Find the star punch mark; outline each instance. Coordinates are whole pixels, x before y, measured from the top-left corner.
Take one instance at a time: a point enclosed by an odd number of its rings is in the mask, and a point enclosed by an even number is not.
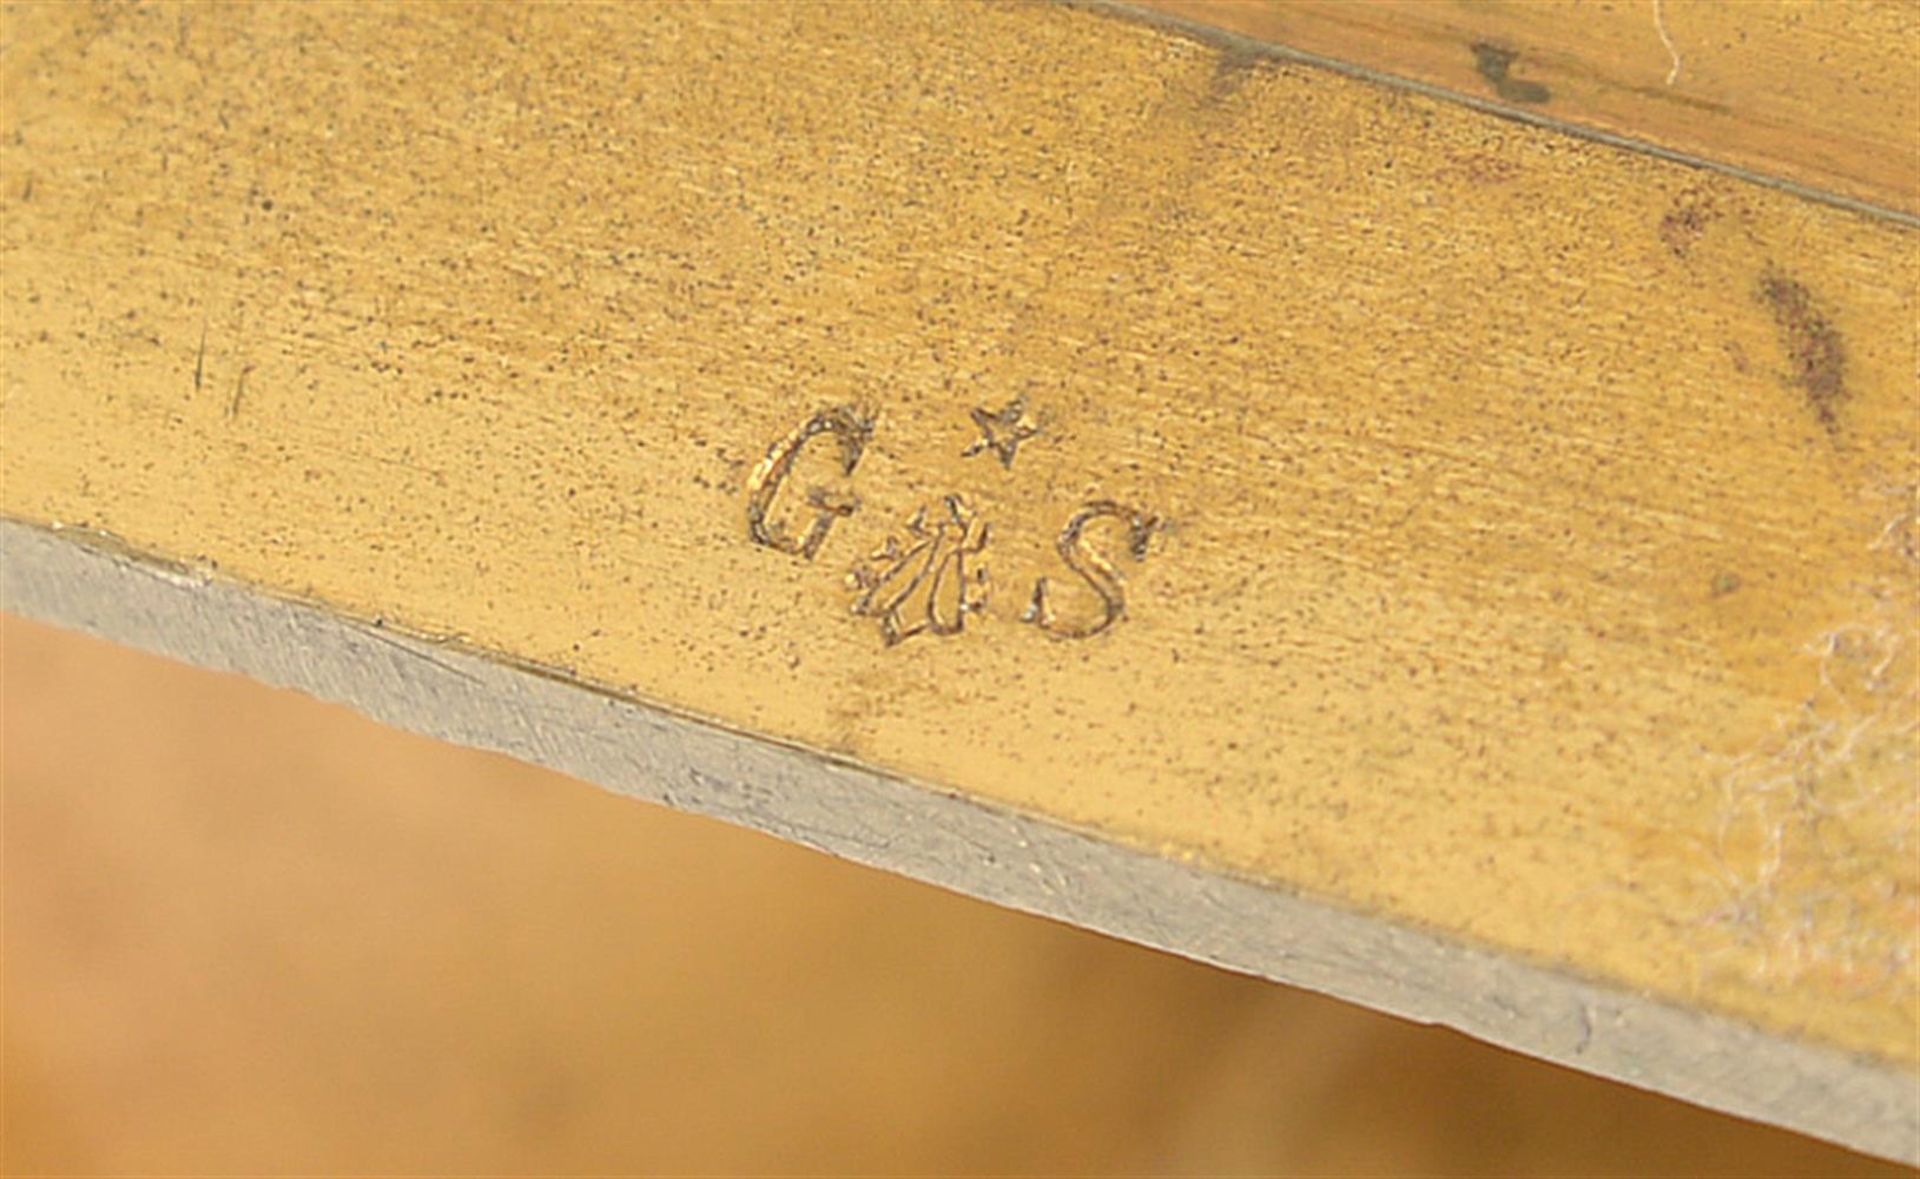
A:
[[[1026,415],[1026,401],[1024,397],[1018,397],[997,413],[989,413],[984,407],[971,410],[972,419],[981,432],[981,437],[961,453],[963,458],[990,451],[998,456],[1004,468],[1011,469],[1019,444],[1039,434],[1039,427]]]

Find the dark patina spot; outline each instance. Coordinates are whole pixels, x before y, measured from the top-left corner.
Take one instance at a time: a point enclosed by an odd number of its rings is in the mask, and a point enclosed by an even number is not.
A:
[[[1792,372],[1792,382],[1802,390],[1811,409],[1829,431],[1838,430],[1838,410],[1849,394],[1844,382],[1845,352],[1841,335],[1814,306],[1808,287],[1776,270],[1768,270],[1759,281],[1758,296],[1770,309],[1783,335]]]
[[[1710,224],[1722,215],[1710,197],[1695,193],[1688,193],[1679,198],[1662,219],[1659,229],[1659,235],[1671,253],[1678,258],[1685,258]]]
[[[1519,55],[1517,51],[1481,41],[1471,46],[1479,73],[1492,85],[1499,96],[1508,101],[1531,104],[1547,103],[1551,97],[1549,89],[1540,83],[1513,78],[1510,72]]]

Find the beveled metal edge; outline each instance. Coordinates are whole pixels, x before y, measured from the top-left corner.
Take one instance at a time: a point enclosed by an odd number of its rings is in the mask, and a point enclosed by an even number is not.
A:
[[[689,718],[489,654],[355,620],[138,553],[98,533],[53,529],[0,517],[0,609],[347,705],[382,723],[552,768],[628,796],[730,821],[848,859],[1216,965],[1321,992],[1420,1022],[1437,1023],[1533,1056],[1909,1163],[1920,1162],[1920,1077],[1889,1064],[1791,1040],[1746,1024],[1581,979],[1504,954],[1114,843],[1081,831]]]

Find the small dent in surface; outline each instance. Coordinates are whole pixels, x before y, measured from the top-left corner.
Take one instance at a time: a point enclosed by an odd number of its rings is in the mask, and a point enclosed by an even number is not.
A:
[[[1478,42],[1471,46],[1479,74],[1492,85],[1499,97],[1508,101],[1529,104],[1543,104],[1551,99],[1551,91],[1540,83],[1511,77],[1512,68],[1519,56],[1517,51],[1486,42]]]
[[[1826,317],[1815,308],[1808,287],[1775,269],[1769,269],[1761,278],[1757,295],[1768,307],[1782,333],[1792,368],[1792,383],[1801,389],[1819,421],[1830,431],[1838,430],[1838,410],[1848,394],[1844,381],[1845,351],[1841,336]]]

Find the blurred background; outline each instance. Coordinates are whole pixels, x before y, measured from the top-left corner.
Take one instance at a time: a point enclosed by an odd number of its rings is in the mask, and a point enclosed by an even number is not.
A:
[[[1905,1169],[1511,1055],[1459,1037],[995,908],[515,763],[388,730],[332,705],[0,616],[0,786],[3,790],[3,1165],[9,1174],[797,1174],[888,1173],[1415,1175],[1549,1174],[1898,1175]]]

